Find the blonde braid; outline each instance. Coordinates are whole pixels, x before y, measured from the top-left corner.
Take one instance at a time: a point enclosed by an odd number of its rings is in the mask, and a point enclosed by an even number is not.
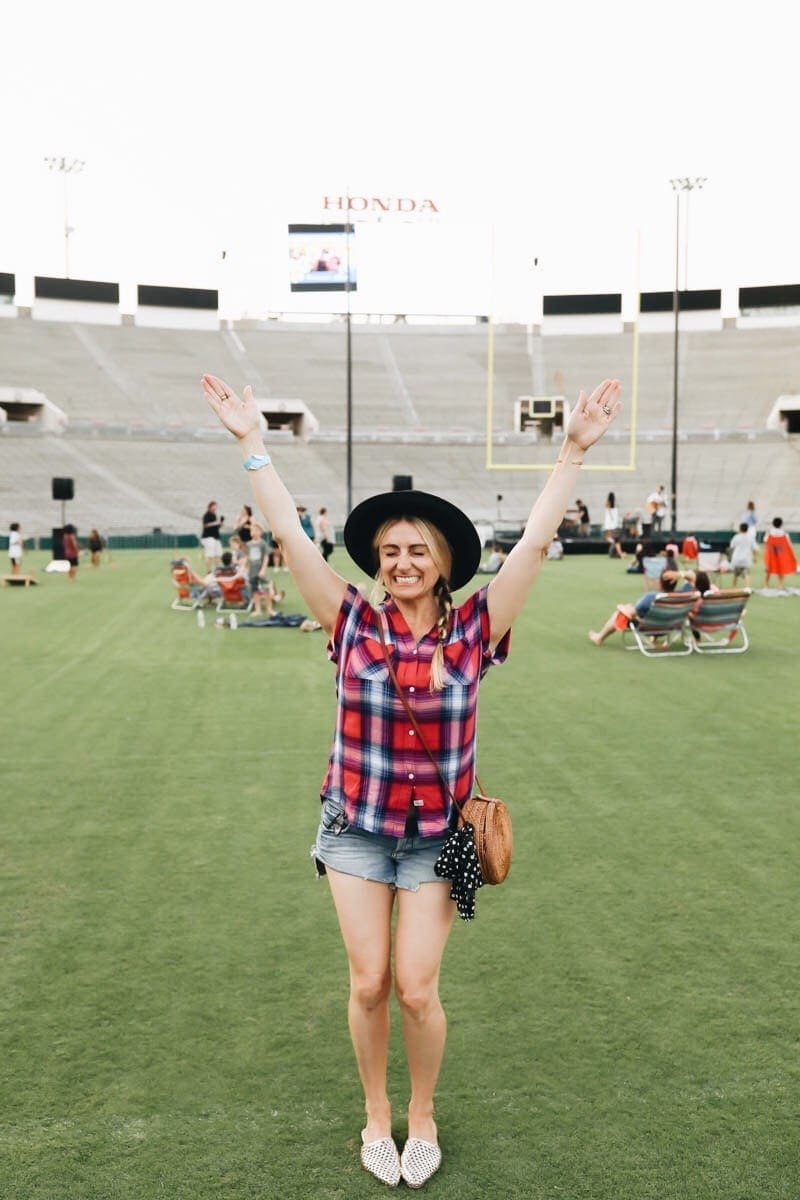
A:
[[[439,613],[436,623],[437,631],[437,643],[431,662],[431,676],[430,691],[442,690],[444,686],[444,655],[443,650],[450,628],[452,605],[452,597],[446,580],[440,577],[434,589],[434,595],[437,602]]]

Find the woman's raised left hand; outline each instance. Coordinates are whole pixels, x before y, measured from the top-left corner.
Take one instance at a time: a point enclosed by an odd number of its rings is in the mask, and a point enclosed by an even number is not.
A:
[[[614,421],[623,405],[619,399],[620,389],[620,380],[604,380],[588,397],[582,390],[579,394],[578,402],[570,415],[566,430],[566,436],[583,450],[587,449],[599,440]]]

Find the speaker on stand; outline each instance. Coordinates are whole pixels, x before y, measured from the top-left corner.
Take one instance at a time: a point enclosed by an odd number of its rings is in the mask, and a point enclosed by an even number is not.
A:
[[[72,478],[60,477],[53,477],[51,482],[52,492],[52,499],[55,501],[60,501],[62,506],[61,519],[62,528],[65,523],[65,510],[64,506],[65,502],[74,498],[74,481]]]
[[[65,477],[53,477],[51,481],[52,499],[61,502],[61,529],[52,529],[52,554],[54,560],[63,560],[64,556],[63,547],[63,537],[65,521],[65,501],[74,499],[74,479]]]

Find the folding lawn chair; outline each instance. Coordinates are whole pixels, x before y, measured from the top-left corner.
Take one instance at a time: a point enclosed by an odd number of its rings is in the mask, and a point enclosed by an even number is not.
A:
[[[643,575],[643,589],[645,592],[655,590],[659,590],[661,573],[664,569],[666,560],[663,556],[644,556],[642,559]]]
[[[752,593],[750,589],[730,589],[705,593],[698,610],[689,617],[693,648],[700,653],[741,653],[747,650],[749,641],[743,621],[747,601]]]
[[[253,600],[247,581],[238,575],[226,576],[218,573],[214,583],[219,587],[221,594],[215,610],[219,613],[242,612],[250,612],[253,606]]]
[[[171,574],[175,592],[171,606],[172,609],[189,611],[193,609],[198,596],[202,589],[202,584],[192,581],[192,573],[187,563],[183,560],[172,560],[171,565]]]
[[[700,551],[698,555],[696,567],[697,571],[704,571],[715,582],[720,582],[722,576],[730,574],[731,569],[729,559],[722,552],[706,552]]]
[[[697,565],[697,569],[705,571],[708,575],[719,572],[723,555],[719,552],[708,552],[700,551],[698,554]]]
[[[688,626],[688,619],[692,608],[699,598],[699,592],[682,592],[678,593],[661,593],[657,595],[645,616],[631,622],[623,632],[623,643],[628,650],[639,650],[648,657],[659,657],[678,656],[691,654],[693,641]],[[633,644],[629,644],[629,638],[633,640]]]

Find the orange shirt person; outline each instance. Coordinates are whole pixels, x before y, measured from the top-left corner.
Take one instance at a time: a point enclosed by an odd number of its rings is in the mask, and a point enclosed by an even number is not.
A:
[[[772,574],[778,575],[779,589],[785,589],[785,577],[797,573],[798,563],[789,536],[783,528],[783,522],[781,517],[774,517],[772,526],[765,536],[764,547],[765,587],[769,587]]]

